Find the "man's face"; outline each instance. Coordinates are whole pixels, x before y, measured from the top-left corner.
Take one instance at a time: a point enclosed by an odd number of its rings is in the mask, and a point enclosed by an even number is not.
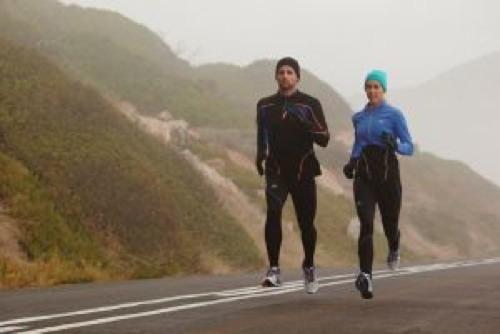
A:
[[[286,91],[294,89],[297,85],[299,81],[299,79],[297,75],[292,67],[287,65],[282,65],[278,70],[276,74],[276,80],[278,84],[280,90],[282,90]]]

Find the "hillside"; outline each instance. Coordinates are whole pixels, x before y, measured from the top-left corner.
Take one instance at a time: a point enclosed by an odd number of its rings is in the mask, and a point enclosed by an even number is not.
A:
[[[40,284],[61,283],[66,281],[92,279],[96,277],[146,277],[183,272],[212,271],[213,261],[235,268],[251,268],[262,261],[253,242],[236,222],[212,200],[210,188],[201,177],[175,149],[163,146],[156,139],[145,134],[116,110],[93,89],[67,78],[65,74],[32,51],[17,47],[0,39],[0,179],[0,201],[12,222],[5,225],[18,231],[21,256],[1,259],[0,279],[8,284],[33,283],[33,266],[41,266],[44,272],[40,274]],[[11,275],[26,276],[16,278]]]
[[[151,115],[167,110],[195,125],[207,124],[222,127],[241,123],[241,118],[228,103],[211,95],[190,78],[191,74],[187,63],[173,55],[170,49],[155,35],[145,28],[118,14],[100,10],[80,8],[76,6],[65,6],[54,0],[1,0],[0,5],[0,29],[4,37],[22,45],[35,49],[62,67],[74,78],[92,83],[104,93],[134,103],[142,113]],[[203,109],[204,113],[194,112]]]

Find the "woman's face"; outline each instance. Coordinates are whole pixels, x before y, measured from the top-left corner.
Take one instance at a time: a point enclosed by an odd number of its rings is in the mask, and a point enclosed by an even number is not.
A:
[[[381,85],[378,81],[374,80],[368,80],[365,84],[365,91],[370,104],[372,104],[376,105],[381,103],[384,99],[385,92],[384,91]]]
[[[299,79],[297,75],[292,67],[287,65],[282,65],[278,70],[276,74],[276,80],[278,84],[280,90],[284,91],[288,91],[292,90],[297,86]]]

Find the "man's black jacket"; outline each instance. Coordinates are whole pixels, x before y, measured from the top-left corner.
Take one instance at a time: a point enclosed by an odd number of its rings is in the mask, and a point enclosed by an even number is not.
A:
[[[330,136],[321,105],[317,99],[302,92],[298,91],[287,97],[278,93],[262,99],[257,103],[257,161],[266,160],[266,174],[282,175],[288,179],[295,180],[313,177],[321,174],[320,166],[313,149],[313,142],[325,148],[328,143]]]

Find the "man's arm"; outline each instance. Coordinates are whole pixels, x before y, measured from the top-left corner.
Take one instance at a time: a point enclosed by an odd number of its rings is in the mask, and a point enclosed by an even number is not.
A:
[[[313,136],[313,141],[317,144],[322,147],[326,147],[330,139],[330,135],[328,127],[326,123],[323,111],[321,104],[318,100],[314,100],[312,107],[312,114],[313,126],[311,130],[312,138]]]
[[[256,117],[257,129],[257,149],[256,162],[255,160],[257,170],[260,176],[264,174],[264,170],[262,165],[264,160],[267,158],[268,148],[268,144],[267,131],[266,127],[264,123],[264,116],[263,114],[264,110],[261,106],[260,100],[257,104],[257,113]]]

